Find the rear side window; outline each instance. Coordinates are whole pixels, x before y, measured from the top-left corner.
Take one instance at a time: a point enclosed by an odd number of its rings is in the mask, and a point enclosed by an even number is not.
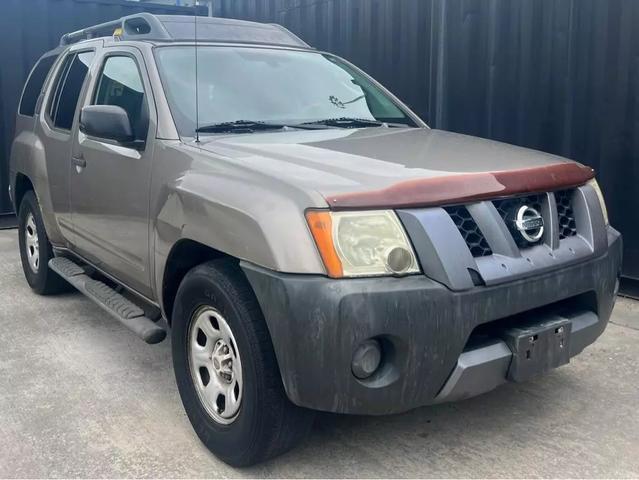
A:
[[[70,130],[72,126],[75,113],[81,91],[89,69],[94,56],[94,52],[82,52],[77,54],[72,54],[65,58],[64,62],[59,72],[54,93],[49,106],[49,115],[55,127],[66,130]]]
[[[23,93],[19,111],[20,115],[31,116],[35,115],[36,106],[45,81],[50,70],[58,55],[49,55],[49,56],[41,58],[32,71],[26,84]]]
[[[65,57],[61,66],[58,72],[56,80],[53,89],[53,93],[49,102],[47,110],[49,117],[53,120],[55,116],[61,91],[63,87],[69,68],[72,62],[76,55],[72,54]]]
[[[94,105],[107,105],[118,106],[124,109],[128,114],[136,140],[146,140],[149,124],[148,117],[148,109],[145,99],[145,94],[141,77],[135,60],[128,56],[111,56],[106,59],[99,81],[94,101]]]

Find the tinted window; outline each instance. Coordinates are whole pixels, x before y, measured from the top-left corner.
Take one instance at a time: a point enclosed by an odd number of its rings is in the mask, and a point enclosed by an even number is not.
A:
[[[62,129],[70,130],[72,126],[75,113],[80,93],[89,69],[92,60],[94,56],[94,52],[84,52],[76,55],[71,62],[67,72],[63,87],[60,91],[56,110],[54,116],[52,116],[55,126]]]
[[[111,105],[121,107],[128,113],[136,140],[145,140],[148,129],[148,113],[143,85],[137,65],[133,58],[126,56],[113,56],[107,58],[102,71],[94,101],[94,105]]]
[[[34,68],[25,86],[19,111],[21,115],[34,116],[37,102],[48,74],[53,64],[57,58],[57,55],[51,55],[46,57],[41,58]]]
[[[54,86],[52,96],[50,97],[49,104],[47,110],[49,116],[53,121],[56,112],[60,95],[62,89],[70,66],[76,55],[72,54],[67,56],[66,56],[58,72]]]

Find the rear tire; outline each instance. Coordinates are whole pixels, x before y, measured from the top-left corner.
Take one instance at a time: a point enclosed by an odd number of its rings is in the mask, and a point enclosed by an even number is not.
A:
[[[70,290],[72,286],[49,268],[48,263],[53,257],[52,247],[48,239],[40,211],[39,204],[33,191],[29,191],[24,196],[19,207],[18,220],[19,247],[24,274],[29,285],[37,294],[46,295],[58,293]]]
[[[227,259],[208,262],[192,269],[185,277],[178,290],[172,317],[172,348],[174,368],[178,387],[186,412],[199,438],[215,455],[228,464],[237,467],[250,466],[283,453],[297,444],[311,429],[314,413],[291,403],[285,393],[268,329],[253,291],[236,263]]]

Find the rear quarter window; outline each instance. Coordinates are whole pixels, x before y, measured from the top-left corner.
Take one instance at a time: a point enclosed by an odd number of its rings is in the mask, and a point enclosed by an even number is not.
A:
[[[58,57],[57,55],[50,55],[40,59],[32,71],[28,79],[24,89],[19,109],[19,114],[26,116],[34,116],[39,96],[40,96],[45,81],[54,63]]]
[[[51,119],[55,127],[65,130],[70,130],[72,126],[75,113],[81,91],[95,54],[92,50],[83,52],[70,54],[65,58],[64,62],[59,71],[53,96],[50,101],[48,112]]]

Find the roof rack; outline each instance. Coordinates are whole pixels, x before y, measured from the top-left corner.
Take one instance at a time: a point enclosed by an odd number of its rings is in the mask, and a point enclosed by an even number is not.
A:
[[[140,13],[90,27],[74,32],[63,35],[59,45],[64,46],[90,39],[113,36],[123,40],[180,41],[194,41],[274,45],[304,48],[312,48],[307,44],[282,26],[274,24],[268,24],[212,17],[197,17],[197,37],[196,39],[195,16],[161,15],[155,15],[148,13]]]

